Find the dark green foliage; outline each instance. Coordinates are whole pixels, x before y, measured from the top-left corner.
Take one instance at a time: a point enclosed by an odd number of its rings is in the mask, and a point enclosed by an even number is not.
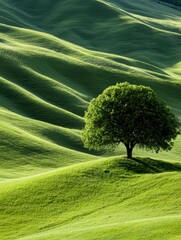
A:
[[[88,109],[84,117],[86,125],[83,131],[82,139],[84,143],[84,146],[90,149],[98,149],[96,150],[114,148],[121,142],[126,146],[128,159],[132,157],[132,151],[135,145],[148,149],[154,150],[158,153],[160,149],[169,150],[173,147],[173,141],[179,132],[178,126],[178,122],[168,106],[163,102],[159,101],[151,88],[143,86],[132,85],[126,82],[111,86],[106,89],[96,98],[91,101]]]

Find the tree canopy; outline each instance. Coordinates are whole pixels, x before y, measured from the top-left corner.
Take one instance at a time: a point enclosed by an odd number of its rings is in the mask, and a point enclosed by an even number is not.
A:
[[[173,145],[173,141],[179,133],[179,124],[175,116],[165,102],[159,100],[154,92],[150,87],[134,85],[132,85],[126,82],[124,83],[118,83],[105,89],[97,98],[92,99],[86,112],[84,117],[85,121],[85,126],[82,135],[82,139],[86,148],[98,150],[107,149],[113,149],[121,143],[123,143],[127,150],[127,157],[132,159],[132,151],[135,145],[158,152],[161,150],[170,150]]]

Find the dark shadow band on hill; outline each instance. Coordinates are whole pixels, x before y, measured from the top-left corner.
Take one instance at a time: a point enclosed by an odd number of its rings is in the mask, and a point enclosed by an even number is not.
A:
[[[137,174],[146,174],[150,173],[154,174],[159,173],[177,171],[181,171],[181,164],[177,163],[172,163],[159,160],[156,160],[148,158],[134,158],[132,159],[122,160],[118,162],[119,167],[124,168],[124,170]]]

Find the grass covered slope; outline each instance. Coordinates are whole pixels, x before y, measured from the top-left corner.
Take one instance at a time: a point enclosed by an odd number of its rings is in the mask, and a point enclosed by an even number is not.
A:
[[[166,69],[174,66],[180,61],[181,49],[180,51],[181,28],[179,23],[181,18],[181,12],[164,5],[151,0],[139,0],[135,2],[135,0],[125,1],[127,0],[111,0],[107,1],[103,0],[89,0],[85,1],[79,0],[54,1],[46,0],[38,1],[6,0],[8,1],[0,0],[1,12],[1,22],[10,25],[33,29],[40,31],[44,31],[87,48],[105,52],[114,53],[146,62],[158,67]],[[165,58],[165,53],[169,54],[169,58]]]
[[[94,239],[108,239],[109,237],[115,239],[152,239],[156,237],[158,239],[177,239],[181,236],[180,227],[181,214],[180,201],[180,177],[181,165],[148,159],[143,159],[127,160],[115,158],[110,158],[104,160],[81,164],[25,179],[17,180],[12,183],[1,183],[0,197],[1,225],[1,239]]]
[[[179,78],[180,71],[178,58],[172,55],[172,46],[176,55],[180,56],[180,38],[179,27],[177,33],[173,22],[181,16],[174,10],[158,5],[158,12],[153,14],[152,19],[148,16],[156,5],[150,1],[145,5],[141,0],[136,4],[131,0],[128,5],[125,1],[108,2],[102,1],[87,1],[83,3],[74,1],[42,1],[34,8],[35,1],[1,1],[0,48],[0,82],[1,86],[0,95],[0,133],[4,137],[0,139],[1,159],[0,166],[3,173],[0,177],[19,176],[19,168],[23,167],[20,175],[25,175],[31,168],[33,172],[41,171],[41,167],[48,169],[55,167],[67,165],[92,158],[92,156],[84,155],[85,150],[80,139],[81,130],[84,124],[82,118],[91,98],[96,96],[109,85],[124,81],[151,86],[159,95],[162,99],[166,100],[180,119],[181,86]],[[53,23],[59,22],[61,26],[57,28],[57,36],[62,29],[69,31],[66,23],[63,29],[64,21],[68,21],[75,30],[86,28],[82,22],[90,22],[96,36],[92,39],[92,43],[97,44],[97,47],[90,44],[90,37],[82,34],[79,44],[94,49],[105,49],[118,53],[120,49],[124,49],[121,55],[89,50],[43,32],[43,27],[37,28],[37,22],[42,25],[38,15],[46,10],[46,18],[44,18],[46,25],[45,31],[51,32]],[[160,33],[167,34],[170,48],[169,59],[165,57],[165,49],[158,46],[165,60],[178,59],[176,66],[171,64],[166,68],[164,61],[160,61],[160,53],[155,51],[155,46],[166,37]],[[162,19],[163,14],[159,15],[162,10],[169,12],[168,21],[161,21],[160,30],[154,27],[155,40],[146,37],[153,36],[153,26],[139,19],[144,18],[148,21],[155,21],[159,24],[158,14]],[[115,51],[108,46],[105,26],[109,27],[110,35],[114,25],[120,33],[121,39],[112,34],[112,39],[109,43],[110,47],[116,47]],[[169,159],[179,160],[179,137],[174,151],[169,155]],[[127,57],[130,53],[150,59],[150,52],[154,57],[154,65],[146,60],[136,60],[137,57]],[[60,22],[55,16],[61,17],[61,13],[72,12],[76,4],[76,16],[71,14],[72,20],[64,16]],[[96,9],[94,18],[89,19],[92,9]],[[136,50],[143,51],[144,48],[144,54],[137,55]],[[114,19],[119,22],[124,26],[115,25]],[[131,38],[123,41],[122,37],[127,35]],[[113,42],[123,44],[121,48]],[[137,26],[143,27],[143,31],[138,30]],[[99,41],[102,41],[102,48],[98,46]],[[108,17],[110,25],[104,21]],[[17,171],[13,170],[11,175],[12,167],[16,167]],[[71,32],[72,39],[77,40]],[[80,20],[76,25],[76,18]],[[107,24],[102,25],[103,21]],[[140,33],[142,38],[138,37]],[[123,46],[125,42],[127,47]]]
[[[20,167],[23,175],[24,170],[26,174],[32,168],[30,172],[42,171],[39,167],[39,162],[48,162],[44,165],[40,164],[44,169],[76,163],[80,161],[89,159],[88,155],[84,155],[80,156],[80,152],[85,152],[80,137],[80,131],[84,125],[82,117],[86,109],[91,98],[96,96],[106,87],[117,82],[130,80],[130,82],[149,85],[155,89],[161,98],[165,99],[174,109],[178,116],[180,116],[180,111],[179,104],[181,100],[180,92],[181,86],[178,81],[172,80],[166,73],[155,67],[145,63],[132,59],[112,54],[90,51],[86,49],[54,37],[48,34],[42,33],[36,31],[23,29],[1,24],[0,28],[1,32],[0,73],[1,93],[0,100],[1,108],[0,112],[1,118],[1,123],[0,130],[3,137],[0,141],[1,150],[0,155],[3,160],[0,164],[3,172],[2,176],[14,176],[8,173],[12,171],[12,168],[17,167],[17,172],[16,176],[18,176],[18,165],[15,164],[14,156],[20,160],[16,160]],[[4,169],[8,167],[6,175]],[[74,151],[73,156],[70,150],[70,149]],[[7,149],[11,149],[10,153]]]

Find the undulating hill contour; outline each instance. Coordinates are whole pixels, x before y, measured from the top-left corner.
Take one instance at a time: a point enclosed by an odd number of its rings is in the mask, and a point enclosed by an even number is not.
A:
[[[125,150],[122,145],[114,152],[110,153],[89,151],[82,146],[81,133],[84,123],[83,117],[90,100],[95,97],[107,87],[116,83],[125,81],[152,87],[159,97],[167,102],[181,122],[181,10],[164,1],[150,0],[51,0],[0,0],[0,215],[0,240],[54,239],[97,239],[101,240],[114,239],[171,239],[176,240],[181,238],[180,175],[181,165],[181,136],[177,137],[172,151],[157,154],[138,149],[134,151],[135,161],[125,160]]]

